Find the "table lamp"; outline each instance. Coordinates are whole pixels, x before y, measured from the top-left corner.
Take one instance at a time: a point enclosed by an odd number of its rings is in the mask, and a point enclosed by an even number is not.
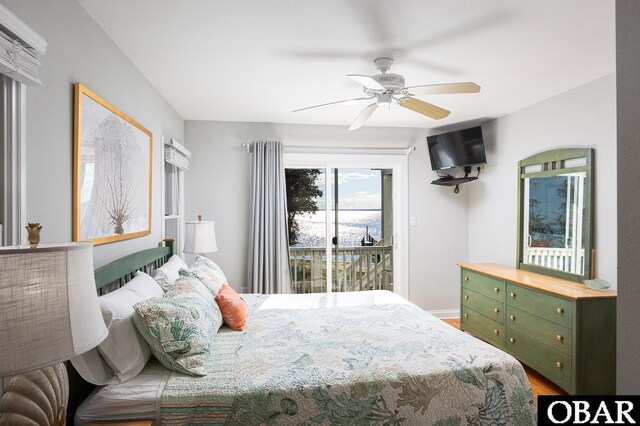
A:
[[[185,253],[202,255],[205,253],[209,253],[218,251],[215,234],[215,221],[202,221],[202,215],[198,215],[198,221],[185,222],[185,240],[184,251]]]
[[[0,424],[64,424],[68,397],[68,379],[65,367],[61,362],[87,351],[98,345],[108,334],[99,306],[95,286],[91,243],[63,243],[34,246],[0,247],[0,377],[15,376],[10,381],[5,393],[0,400]]]

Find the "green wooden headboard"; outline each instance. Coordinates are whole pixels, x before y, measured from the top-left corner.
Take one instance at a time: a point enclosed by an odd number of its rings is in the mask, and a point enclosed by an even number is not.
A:
[[[102,295],[106,289],[110,290],[121,287],[128,282],[133,279],[137,271],[142,271],[148,273],[163,265],[173,254],[173,239],[165,239],[165,246],[148,249],[130,254],[105,265],[95,270],[95,281],[98,294]]]
[[[137,271],[143,271],[149,274],[165,263],[173,254],[173,239],[164,239],[165,246],[143,250],[123,257],[96,269],[94,273],[97,293],[101,295],[122,286],[133,279]],[[95,386],[84,381],[68,361],[66,362],[70,385],[67,415],[72,424],[77,409],[82,402],[91,392]]]

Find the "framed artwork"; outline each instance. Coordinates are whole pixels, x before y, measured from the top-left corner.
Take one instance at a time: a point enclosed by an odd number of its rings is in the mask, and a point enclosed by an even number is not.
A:
[[[152,161],[152,133],[118,109],[81,84],[75,83],[74,117],[73,236],[73,241],[92,241],[95,245],[149,235],[151,231]]]

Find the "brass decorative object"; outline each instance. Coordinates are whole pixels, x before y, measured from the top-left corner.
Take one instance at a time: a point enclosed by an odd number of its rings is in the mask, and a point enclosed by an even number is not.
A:
[[[30,245],[35,246],[39,244],[40,240],[40,232],[42,228],[42,226],[38,223],[28,223],[28,224],[25,228],[28,232],[28,240],[30,244]]]

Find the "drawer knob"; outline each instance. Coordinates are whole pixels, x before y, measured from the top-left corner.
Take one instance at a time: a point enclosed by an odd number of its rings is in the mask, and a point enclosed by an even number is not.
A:
[[[558,361],[556,363],[556,367],[561,369],[563,366],[562,362]]]
[[[466,319],[467,319],[469,315],[466,313],[464,315],[465,320]]]
[[[514,315],[510,315],[510,319],[513,321],[515,321],[516,317]]]
[[[556,339],[558,342],[562,342],[563,341],[563,337],[562,335],[558,335],[557,334]]]
[[[494,308],[494,311],[496,314],[499,313],[499,309],[498,308]]]
[[[494,290],[497,294],[498,293],[500,289],[498,288],[500,287],[495,287]]]
[[[468,281],[470,279],[468,277],[464,277],[464,281]]]
[[[511,338],[509,339],[510,343],[515,344],[516,340],[515,338]]]
[[[469,298],[468,294],[467,296],[466,294],[464,297],[465,300],[468,300]]]
[[[510,295],[511,298],[515,299],[516,295],[514,292],[511,292]]]
[[[561,308],[557,308],[556,311],[558,314],[562,315],[564,312],[565,311]]]
[[[499,330],[495,329],[494,328],[494,333],[495,335],[499,335]]]

